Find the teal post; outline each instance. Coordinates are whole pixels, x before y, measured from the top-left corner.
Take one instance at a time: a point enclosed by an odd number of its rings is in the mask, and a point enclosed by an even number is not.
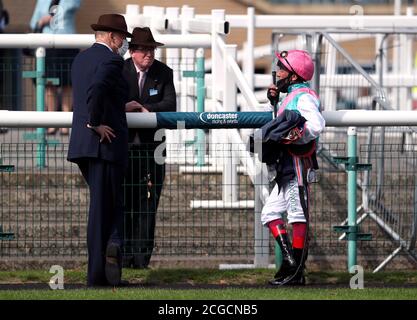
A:
[[[356,209],[357,203],[356,188],[357,174],[357,170],[349,170],[348,173],[348,225],[355,229],[357,228],[357,214]],[[348,238],[348,267],[349,273],[352,266],[357,265],[357,242],[356,233],[352,233],[353,237]],[[357,136],[355,127],[348,127],[348,157],[352,159],[357,159]]]
[[[197,89],[197,112],[204,112],[205,106],[205,68],[204,49],[197,49],[196,69],[198,76],[196,81]],[[205,133],[203,129],[197,129],[197,166],[204,166],[205,162]]]
[[[44,111],[45,107],[45,54],[46,56],[45,48],[38,48],[36,51],[36,69],[37,73],[36,84],[36,111]],[[37,128],[38,145],[37,146],[37,164],[39,168],[44,168],[46,164],[45,157],[46,149],[46,145],[45,128]]]
[[[46,53],[45,48],[41,47],[36,49],[36,71],[23,71],[23,78],[32,78],[36,79],[36,111],[41,111],[41,112],[45,110],[45,87],[47,82],[53,85],[59,85],[59,78],[46,78],[45,71],[45,59]],[[39,168],[46,168],[46,146],[49,144],[58,144],[58,141],[47,141],[45,133],[45,128],[37,128],[36,133],[28,133],[24,134],[24,140],[33,140],[37,141],[37,152],[36,163]]]
[[[342,232],[346,234],[345,238],[348,242],[348,271],[351,272],[351,268],[357,264],[357,241],[368,241],[372,239],[372,234],[360,233],[357,224],[357,198],[356,194],[357,190],[357,171],[371,170],[372,166],[371,164],[362,164],[358,163],[357,146],[357,136],[355,127],[348,127],[348,148],[347,157],[333,157],[335,162],[344,164],[348,175],[347,189],[348,213],[347,225],[337,226],[333,227],[335,232]]]
[[[276,240],[275,243],[275,265],[277,270],[279,270],[281,267],[283,258],[282,255],[282,250]]]
[[[4,232],[3,229],[2,225],[0,223],[0,240],[13,240],[14,238],[14,233],[10,232]],[[15,168],[13,165],[3,165],[2,160],[0,157],[0,172],[14,172]]]
[[[205,68],[204,49],[201,48],[197,50],[196,57],[196,66],[195,71],[183,71],[183,77],[192,77],[196,78],[197,107],[197,112],[204,113],[205,105],[205,95],[206,91],[205,84]],[[203,129],[197,129],[197,138],[186,143],[196,143],[197,147],[197,166],[205,166],[205,134]]]

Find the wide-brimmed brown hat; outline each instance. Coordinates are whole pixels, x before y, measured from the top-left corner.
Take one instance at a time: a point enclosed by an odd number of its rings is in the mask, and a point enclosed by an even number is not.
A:
[[[94,31],[108,31],[119,32],[125,34],[126,36],[131,38],[132,34],[128,32],[127,25],[125,19],[122,15],[118,14],[105,14],[100,16],[97,23],[96,24],[92,24],[91,27]]]
[[[155,47],[162,46],[165,44],[158,42],[156,42],[153,37],[152,33],[149,27],[137,27],[133,29],[131,41],[129,43],[129,47],[131,48],[136,46],[140,46]]]

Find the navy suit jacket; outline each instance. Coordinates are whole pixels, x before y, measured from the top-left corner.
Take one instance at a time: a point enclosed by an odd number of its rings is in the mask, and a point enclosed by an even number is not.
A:
[[[173,80],[173,71],[165,64],[155,59],[148,71],[143,88],[143,94],[139,97],[138,78],[135,66],[131,58],[130,58],[125,61],[123,73],[127,81],[128,81],[129,89],[128,101],[136,101],[140,103],[151,112],[172,112],[176,111],[176,93]],[[152,144],[148,147],[154,146],[155,147],[162,142],[154,141],[155,129],[129,129],[129,142],[133,142],[135,134],[138,134],[141,143]]]
[[[125,111],[125,105],[127,101],[128,87],[122,73],[124,62],[122,58],[103,45],[96,43],[91,47],[79,53],[74,60],[72,66],[73,104],[73,120],[68,155],[68,160],[74,162],[84,158],[98,158],[126,166],[128,159],[128,130]],[[100,137],[94,130],[87,128],[87,123],[93,126],[106,125],[112,128],[116,136],[110,144],[108,141],[100,143]]]

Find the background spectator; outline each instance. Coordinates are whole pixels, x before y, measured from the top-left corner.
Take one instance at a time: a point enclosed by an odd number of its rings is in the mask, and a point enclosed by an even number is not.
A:
[[[154,139],[156,129],[129,129],[129,148],[130,156],[125,188],[125,227],[126,243],[123,263],[125,267],[147,268],[150,261],[154,246],[155,222],[157,210],[165,176],[165,164],[155,163],[155,149],[162,143]],[[149,27],[143,28],[134,28],[133,36],[129,44],[130,58],[125,61],[124,74],[129,86],[129,97],[125,112],[171,112],[176,111],[176,94],[173,79],[173,71],[165,64],[155,59],[155,49],[163,44],[155,41]]]
[[[38,0],[30,22],[33,32],[49,34],[72,34],[76,33],[75,26],[75,15],[81,4],[81,0]],[[72,61],[79,51],[78,49],[46,49],[46,78],[59,78],[60,82],[59,86],[61,92],[58,91],[58,87],[50,85],[46,85],[46,91],[45,104],[48,111],[57,111],[58,100],[61,100],[62,111],[71,111],[72,102],[70,69]],[[47,134],[53,134],[58,130],[55,128],[49,128]],[[61,134],[68,135],[68,128],[61,128]]]

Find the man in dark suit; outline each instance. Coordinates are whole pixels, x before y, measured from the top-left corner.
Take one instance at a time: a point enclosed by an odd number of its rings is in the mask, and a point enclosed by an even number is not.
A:
[[[123,178],[126,171],[128,159],[128,131],[125,110],[125,105],[127,101],[128,87],[122,75],[124,61],[121,56],[128,50],[126,37],[130,37],[124,17],[117,14],[107,14],[99,17],[98,23],[90,26],[95,32],[96,42],[93,46],[78,54],[74,60],[72,67],[73,101],[73,120],[68,155],[68,160],[77,164],[89,187],[90,193],[90,203],[87,234],[88,256],[88,267],[87,286],[116,285],[121,284],[121,250],[123,243]]]
[[[165,164],[155,160],[155,150],[162,141],[155,141],[155,129],[129,129],[129,164],[125,184],[125,206],[126,210],[125,225],[126,243],[123,262],[124,267],[146,268],[149,264],[154,245],[155,218],[165,175]],[[129,101],[126,105],[126,112],[159,112],[176,111],[176,94],[173,79],[173,71],[163,63],[155,59],[155,49],[163,44],[155,41],[150,29],[146,28],[134,28],[132,38],[129,44],[130,58],[125,61],[124,75],[129,85]]]

